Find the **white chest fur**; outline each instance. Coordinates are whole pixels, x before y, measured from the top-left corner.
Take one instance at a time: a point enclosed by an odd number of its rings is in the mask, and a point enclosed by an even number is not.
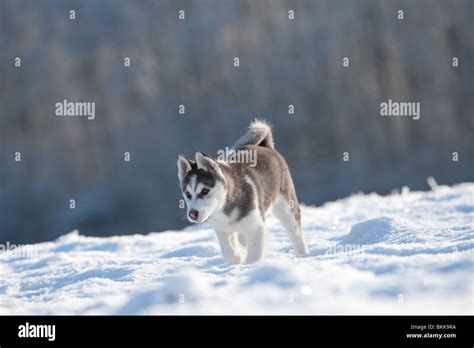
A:
[[[227,215],[222,211],[215,212],[209,217],[209,221],[213,228],[219,231],[243,233],[245,233],[250,229],[251,229],[255,226],[263,223],[263,220],[258,209],[256,209],[240,219],[239,218],[239,209],[234,209],[231,214]]]

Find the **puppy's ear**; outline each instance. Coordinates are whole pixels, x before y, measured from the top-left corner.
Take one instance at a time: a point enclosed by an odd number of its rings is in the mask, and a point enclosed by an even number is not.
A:
[[[192,167],[191,164],[191,160],[189,160],[186,156],[182,155],[179,155],[177,163],[178,169],[178,176],[180,180],[182,180],[186,174],[186,173],[190,171]]]
[[[219,170],[219,166],[217,162],[214,159],[207,155],[199,151],[197,151],[195,156],[198,169],[202,169],[209,172],[209,171],[213,171],[218,172]]]

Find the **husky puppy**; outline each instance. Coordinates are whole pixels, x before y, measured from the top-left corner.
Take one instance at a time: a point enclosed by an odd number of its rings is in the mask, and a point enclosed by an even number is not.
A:
[[[195,223],[209,222],[215,230],[224,259],[230,264],[253,263],[263,259],[266,234],[265,215],[271,209],[287,232],[291,241],[296,255],[309,254],[302,232],[300,210],[292,179],[287,165],[283,157],[275,150],[270,126],[264,121],[256,120],[250,124],[248,132],[231,148],[240,153],[244,151],[254,151],[256,162],[252,164],[235,161],[215,159],[201,152],[196,152],[194,161],[180,154],[177,164],[181,190],[187,205],[187,217],[190,222]]]

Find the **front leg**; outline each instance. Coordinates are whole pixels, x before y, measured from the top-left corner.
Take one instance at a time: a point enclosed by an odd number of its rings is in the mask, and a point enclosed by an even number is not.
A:
[[[216,232],[220,246],[222,254],[227,263],[233,265],[242,263],[245,258],[245,253],[242,249],[235,233],[223,231],[216,231]]]
[[[263,222],[254,228],[250,230],[246,233],[247,245],[247,257],[245,261],[246,264],[254,263],[259,261],[263,258],[264,254],[264,250],[266,237],[266,228]]]

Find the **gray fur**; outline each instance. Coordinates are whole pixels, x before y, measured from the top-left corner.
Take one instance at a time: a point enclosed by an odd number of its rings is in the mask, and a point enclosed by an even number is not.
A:
[[[267,122],[263,120],[258,120],[256,119],[250,124],[248,132],[235,143],[232,148],[236,150],[241,149],[246,145],[253,145],[265,147],[274,148],[274,143],[272,134],[271,127]]]
[[[240,212],[239,218],[243,217],[254,208],[254,192],[248,183],[243,178],[247,175],[255,184],[257,190],[258,208],[263,218],[280,193],[285,200],[293,200],[296,208],[296,219],[300,221],[299,208],[291,176],[286,163],[282,156],[273,148],[251,145],[245,145],[240,149],[256,150],[258,159],[257,166],[253,168],[245,163],[231,163],[226,166],[220,166],[227,180],[227,195],[224,210],[229,216],[233,209],[238,208]]]

